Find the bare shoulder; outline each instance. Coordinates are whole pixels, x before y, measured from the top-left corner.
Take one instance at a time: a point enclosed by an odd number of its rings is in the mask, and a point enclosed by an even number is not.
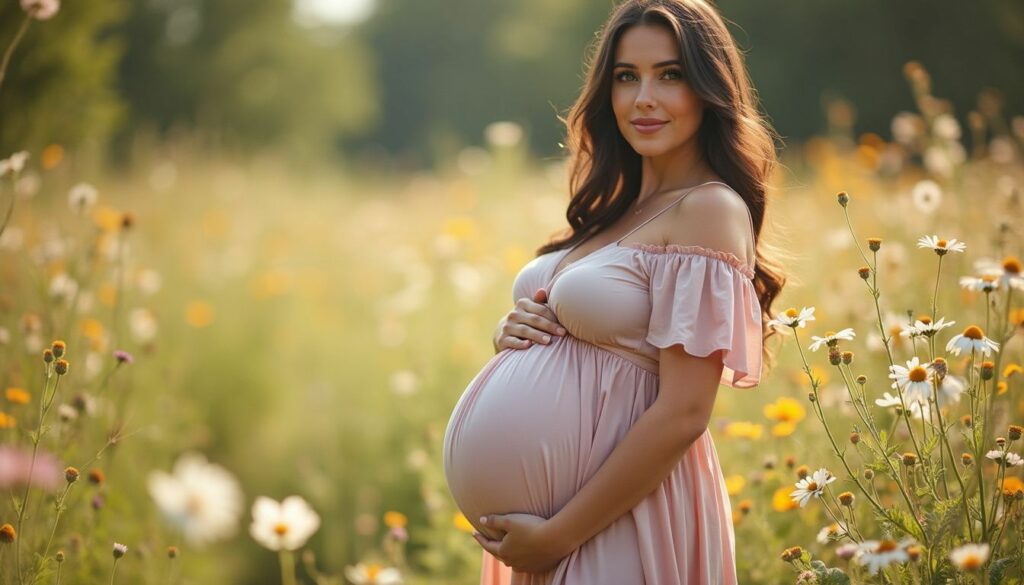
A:
[[[666,243],[698,246],[731,253],[751,265],[753,264],[754,243],[751,231],[748,206],[743,198],[734,190],[720,183],[711,183],[694,188],[672,211],[664,224],[665,232],[663,236]]]

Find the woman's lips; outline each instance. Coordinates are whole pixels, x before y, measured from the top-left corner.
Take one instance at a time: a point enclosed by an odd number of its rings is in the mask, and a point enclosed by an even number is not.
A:
[[[637,131],[643,134],[650,134],[656,132],[669,123],[668,122],[652,123],[640,123],[632,122]]]

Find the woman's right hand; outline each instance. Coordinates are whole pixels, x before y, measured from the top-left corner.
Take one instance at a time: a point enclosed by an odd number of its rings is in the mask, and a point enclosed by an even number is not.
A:
[[[547,305],[547,293],[542,287],[534,293],[533,299],[523,297],[517,300],[514,308],[500,321],[495,345],[496,353],[506,348],[525,349],[534,343],[549,344],[551,340],[551,335],[566,335],[566,330],[559,323],[554,313]]]

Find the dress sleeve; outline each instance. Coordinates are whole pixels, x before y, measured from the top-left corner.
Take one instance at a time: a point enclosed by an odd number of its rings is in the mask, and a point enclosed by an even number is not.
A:
[[[705,357],[718,350],[723,350],[722,357],[724,366],[721,383],[736,388],[752,388],[760,382],[763,338],[760,305],[753,283],[753,270],[732,253],[700,247],[669,245],[648,248],[645,260],[649,274],[652,309],[646,341],[653,346],[663,349],[680,343],[686,352],[697,357]]]

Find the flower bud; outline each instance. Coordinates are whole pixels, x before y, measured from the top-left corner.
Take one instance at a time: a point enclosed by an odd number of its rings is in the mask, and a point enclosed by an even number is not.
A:
[[[859,443],[860,439],[860,434],[857,432],[851,432],[849,436],[849,439],[852,444],[856,444]]]
[[[932,363],[932,368],[934,372],[936,377],[940,380],[946,376],[948,372],[948,365],[945,359],[941,357],[936,357]]]
[[[167,550],[167,554],[169,559],[173,559],[177,557],[179,553],[178,548],[175,546],[169,546]]]
[[[1008,436],[1010,441],[1015,441],[1021,439],[1022,433],[1024,430],[1021,426],[1010,424],[1008,430]]]
[[[863,375],[859,375],[856,377],[856,381],[859,385],[863,386],[865,383],[866,385],[867,378],[866,376],[862,374]]]
[[[917,461],[917,455],[911,452],[905,452],[901,458],[904,465],[909,467],[915,465]]]
[[[845,208],[849,202],[849,198],[848,194],[844,191],[837,193],[837,200],[840,205]]]
[[[852,492],[846,491],[839,494],[838,499],[841,504],[847,507],[852,507],[855,497]]]
[[[73,484],[79,479],[80,473],[78,469],[70,466],[65,469],[65,478],[68,484]]]
[[[745,499],[738,502],[738,507],[741,513],[745,515],[751,511],[753,504],[750,499]]]
[[[89,471],[88,476],[90,482],[96,485],[101,485],[105,480],[105,476],[102,470],[94,468]]]
[[[769,456],[764,459],[763,468],[767,470],[771,470],[774,469],[776,463],[774,457]]]
[[[973,455],[969,453],[963,453],[961,457],[962,463],[965,467],[973,465]]]
[[[993,377],[994,373],[994,364],[991,360],[986,360],[981,363],[980,369],[980,373],[982,380],[989,380]]]
[[[834,366],[838,366],[841,362],[841,354],[839,350],[835,347],[829,347],[829,360],[830,364]]]
[[[62,359],[57,359],[54,365],[54,369],[57,375],[60,376],[67,374],[69,367],[69,361]]]
[[[875,252],[879,251],[881,244],[882,240],[879,238],[868,238],[869,249]]]
[[[802,479],[806,478],[809,474],[809,469],[807,465],[800,465],[796,470],[796,474],[798,479]]]
[[[121,222],[121,226],[123,230],[128,230],[134,225],[135,221],[134,215],[126,211],[122,216]]]
[[[66,346],[65,341],[57,340],[52,343],[51,349],[55,358],[60,358],[64,356],[66,350]]]
[[[843,351],[841,355],[843,364],[848,365],[852,363],[854,356],[854,352],[850,351]]]
[[[815,394],[812,390],[811,392],[808,392],[808,401],[812,403],[816,402],[816,398]]]
[[[972,416],[968,414],[961,417],[961,422],[963,426],[967,428],[971,428],[973,423],[972,418]]]
[[[916,562],[921,559],[922,549],[920,545],[915,544],[907,547],[905,550],[907,553],[909,558],[911,562]]]
[[[15,529],[10,523],[4,523],[0,528],[0,543],[9,544],[15,542],[17,534]]]
[[[864,479],[869,481],[873,479],[875,474],[875,472],[871,469],[869,468],[864,470],[862,476],[863,474]]]
[[[127,552],[127,546],[123,544],[115,542],[113,546],[112,553],[114,559],[118,559],[123,557]]]
[[[858,268],[858,274],[862,279],[866,280],[870,277],[871,271],[870,267],[866,266]]]
[[[1006,441],[1005,437],[996,437],[995,442],[999,447],[1003,447],[1005,445]]]
[[[65,554],[63,550],[59,550],[55,553],[54,557],[57,563],[63,563],[65,560]]]
[[[801,558],[803,552],[801,546],[795,546],[785,550],[781,555],[781,559],[786,562],[791,562]]]
[[[52,349],[48,348],[43,350],[43,359],[44,363],[49,364],[53,362],[55,358]]]

